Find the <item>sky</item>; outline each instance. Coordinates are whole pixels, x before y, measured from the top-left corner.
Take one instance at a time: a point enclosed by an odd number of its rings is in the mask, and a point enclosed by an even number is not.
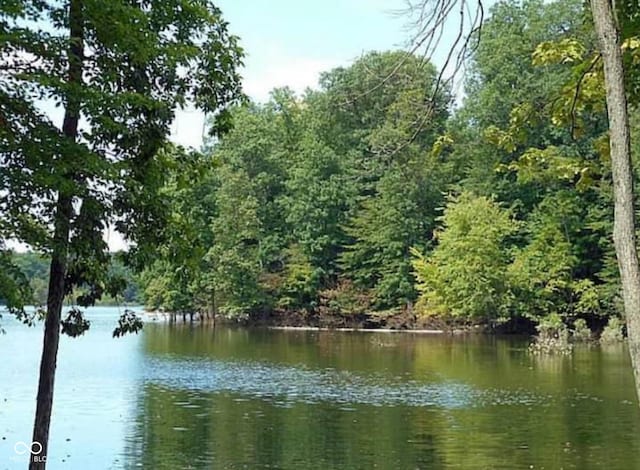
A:
[[[252,99],[259,102],[267,101],[272,88],[286,86],[301,94],[307,87],[316,88],[320,73],[336,67],[348,65],[365,53],[374,50],[406,49],[413,31],[409,28],[410,18],[407,14],[408,0],[220,0],[216,2],[229,26],[230,32],[240,38],[240,43],[246,54],[242,71],[244,92]],[[193,109],[179,111],[172,127],[172,140],[181,145],[198,148],[202,142],[204,115]],[[431,57],[436,66],[441,67],[451,42],[458,30],[458,13],[453,9],[446,24],[441,46]],[[487,10],[495,1],[486,0],[482,2]],[[458,86],[454,90],[460,98],[463,92]]]
[[[229,24],[229,31],[238,37],[246,55],[242,71],[244,92],[255,101],[265,102],[273,88],[287,86],[299,93],[316,86],[321,72],[340,66],[347,65],[368,51],[404,48],[409,35],[406,29],[407,20],[398,13],[405,8],[404,0],[218,0],[217,5],[222,11],[223,17]],[[172,129],[172,141],[187,146],[200,147],[202,137],[204,116],[195,110],[189,109],[178,113]]]

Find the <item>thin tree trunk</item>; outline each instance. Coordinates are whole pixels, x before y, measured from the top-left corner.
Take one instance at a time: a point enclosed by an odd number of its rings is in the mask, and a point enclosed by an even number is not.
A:
[[[41,359],[36,411],[32,442],[41,443],[42,449],[40,453],[31,455],[30,470],[45,469],[48,449],[49,432],[52,408],[56,364],[60,332],[60,322],[65,290],[65,280],[69,230],[69,222],[72,211],[71,197],[59,196],[57,207],[57,217],[55,232],[55,247],[52,254],[45,326],[42,355]]]
[[[218,311],[216,299],[215,287],[212,294],[213,318],[213,325],[214,329],[216,325],[216,320],[218,312]]]
[[[590,0],[593,18],[603,60],[607,107],[609,120],[610,146],[614,199],[614,231],[613,236],[620,273],[630,353],[634,371],[637,393],[640,398],[640,269],[636,245],[633,176],[631,158],[629,120],[625,90],[623,61],[618,27],[616,23],[612,5],[609,0]]]
[[[41,443],[42,452],[31,455],[29,470],[45,469],[46,465],[56,368],[60,331],[60,322],[66,287],[65,282],[69,246],[70,224],[73,213],[73,199],[65,188],[60,188],[57,201],[55,216],[52,257],[51,261],[45,326],[33,436],[32,441]],[[83,0],[71,0],[69,10],[70,34],[68,83],[82,84],[83,38]],[[78,92],[73,90],[67,99],[62,131],[67,138],[73,141],[77,140],[80,111],[80,100],[73,94]],[[72,178],[72,174],[66,176]]]

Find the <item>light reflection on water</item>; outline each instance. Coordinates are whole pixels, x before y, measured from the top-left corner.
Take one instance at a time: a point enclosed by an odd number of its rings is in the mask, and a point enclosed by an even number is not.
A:
[[[245,330],[147,324],[143,334],[115,340],[110,335],[118,312],[107,308],[91,309],[92,328],[86,337],[61,341],[55,400],[49,468],[93,469],[110,468],[457,468],[590,468],[640,469],[640,416],[634,394],[633,379],[625,348],[578,348],[571,357],[532,357],[526,354],[526,344],[516,338],[461,338],[349,333]],[[1,321],[8,333],[0,338],[0,469],[26,467],[13,459],[16,440],[30,441],[42,328],[28,329],[5,318]]]
[[[549,402],[551,397],[537,394],[524,389],[514,391],[497,389],[478,390],[466,384],[448,380],[432,383],[427,383],[414,380],[399,380],[391,381],[375,374],[364,376],[331,368],[323,369],[310,369],[302,365],[292,367],[256,362],[245,362],[148,358],[143,366],[145,382],[169,388],[206,392],[222,392],[235,393],[273,401],[279,404],[297,401],[312,404],[324,401],[339,404],[363,404],[377,406],[395,406],[438,407],[447,409],[502,405],[542,405]]]

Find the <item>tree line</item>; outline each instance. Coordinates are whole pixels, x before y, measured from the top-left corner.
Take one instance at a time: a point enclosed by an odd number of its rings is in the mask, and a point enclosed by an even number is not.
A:
[[[370,52],[348,66],[322,73],[319,90],[309,90],[300,96],[287,89],[274,90],[267,104],[248,103],[232,110],[233,129],[222,138],[206,141],[202,155],[190,160],[165,188],[173,207],[167,230],[172,234],[140,278],[147,307],[175,312],[193,311],[247,317],[303,311],[307,316],[410,313],[422,317],[448,318],[463,322],[573,325],[577,319],[597,330],[621,315],[620,285],[612,239],[613,205],[603,75],[592,22],[580,1],[547,2],[527,1],[496,3],[481,31],[482,39],[468,61],[462,99],[439,82],[437,69],[422,57],[404,52]],[[625,60],[636,64],[640,56],[638,38],[625,42]],[[631,107],[633,133],[640,131],[640,113]],[[628,83],[638,83],[630,66]],[[639,149],[635,138],[634,157]]]

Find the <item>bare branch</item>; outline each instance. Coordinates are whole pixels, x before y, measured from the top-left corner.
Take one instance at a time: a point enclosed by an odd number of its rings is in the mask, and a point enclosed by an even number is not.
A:
[[[439,94],[445,89],[453,84],[463,69],[465,62],[477,48],[481,37],[481,30],[485,16],[483,0],[408,0],[406,9],[399,13],[408,19],[408,26],[413,33],[404,54],[388,75],[381,77],[377,84],[341,104],[346,107],[353,104],[358,100],[384,87],[400,70],[410,57],[419,56],[425,62],[437,63],[435,56],[442,50],[446,51],[437,76],[428,104],[417,121],[415,130],[408,140],[386,154],[392,156],[405,148],[415,140],[433,115]],[[456,32],[452,39],[447,33],[454,28]],[[457,8],[458,16],[452,14]],[[457,17],[457,27],[454,25]]]
[[[576,114],[576,108],[580,92],[582,83],[586,76],[593,70],[595,66],[602,58],[601,54],[597,54],[588,67],[582,72],[580,77],[577,82],[573,99],[570,112],[571,120],[570,132],[571,138],[575,140],[575,131],[577,119]]]
[[[437,101],[437,97],[442,90],[453,84],[456,78],[463,69],[465,62],[477,48],[481,37],[481,30],[484,19],[484,8],[482,0],[421,0],[417,2],[409,2],[408,14],[413,14],[416,18],[415,25],[417,32],[413,39],[413,46],[409,50],[408,55],[413,54],[422,49],[422,59],[433,62],[433,58],[440,46],[454,7],[458,6],[458,25],[455,37],[447,45],[445,61],[441,66],[428,104],[417,123],[417,127],[408,141],[404,142],[391,152],[389,156],[396,154],[415,141],[433,115]]]

